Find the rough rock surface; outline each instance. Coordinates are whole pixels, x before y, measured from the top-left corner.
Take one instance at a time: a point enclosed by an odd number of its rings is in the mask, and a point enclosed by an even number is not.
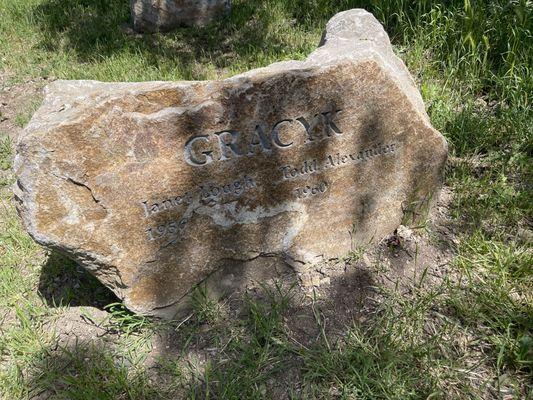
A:
[[[30,235],[42,245],[63,252],[82,264],[118,295],[130,309],[138,313],[171,316],[189,289],[217,271],[234,266],[232,274],[239,277],[238,263],[265,265],[265,257],[281,258],[300,273],[316,263],[342,257],[362,244],[388,236],[402,223],[418,218],[433,201],[439,188],[448,148],[444,138],[431,127],[421,98],[404,64],[394,55],[387,34],[373,16],[363,10],[352,10],[337,14],[328,24],[321,46],[304,61],[281,62],[221,81],[183,82],[107,83],[91,81],[57,81],[45,88],[45,101],[19,139],[15,164],[18,180],[14,189],[19,212]]]
[[[214,19],[225,13],[229,12],[231,5],[231,0],[130,0],[132,18],[134,30],[138,32],[146,32],[150,33],[160,31],[167,31],[175,28],[181,25],[191,25],[201,26],[206,25]]]

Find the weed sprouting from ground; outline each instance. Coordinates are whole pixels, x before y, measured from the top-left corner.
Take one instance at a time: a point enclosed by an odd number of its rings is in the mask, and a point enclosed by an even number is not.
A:
[[[12,163],[11,159],[12,157],[11,146],[11,142],[8,135],[0,133],[0,170],[5,171],[10,169]]]
[[[287,398],[436,399],[528,399],[533,355],[531,243],[533,169],[533,112],[531,107],[533,51],[533,3],[528,0],[299,0],[233,1],[233,14],[222,21],[200,29],[181,28],[168,34],[134,35],[122,26],[129,21],[128,1],[0,0],[0,76],[3,86],[35,78],[129,81],[221,78],[284,59],[303,59],[316,47],[326,21],[338,11],[356,7],[367,8],[384,24],[399,55],[403,58],[420,87],[432,122],[450,142],[450,159],[445,183],[453,189],[452,222],[461,228],[451,276],[430,290],[416,285],[406,292],[380,289],[379,302],[364,320],[353,322],[340,337],[330,337],[319,304],[313,302],[310,311],[318,332],[311,345],[303,345],[290,329],[291,292],[265,287],[261,302],[250,297],[241,320],[229,320],[223,305],[200,290],[193,298],[193,317],[169,326],[186,337],[180,356],[161,357],[156,369],[169,379],[156,384],[144,366],[150,340],[170,325],[133,315],[88,277],[73,279],[68,289],[57,291],[55,286],[68,284],[61,275],[76,275],[76,266],[56,256],[49,260],[21,228],[11,203],[12,153],[8,135],[0,132],[0,398],[25,400],[47,392],[56,399],[279,398],[280,389]],[[120,335],[120,342],[100,347],[82,343],[61,347],[50,324],[61,310],[98,296],[97,304],[108,305],[108,319],[101,327]],[[201,337],[213,350],[205,363],[198,361],[193,373],[185,356]],[[14,123],[22,128],[30,119],[34,104],[16,110]],[[364,248],[355,248],[353,259],[363,259]]]
[[[191,297],[191,303],[192,309],[198,323],[216,323],[221,317],[222,310],[218,301],[210,296],[207,289],[204,285],[199,285],[194,291]]]
[[[141,331],[150,326],[150,320],[146,317],[140,316],[133,313],[126,308],[123,303],[112,303],[105,307],[109,314],[109,318],[110,326],[118,332],[128,335]]]

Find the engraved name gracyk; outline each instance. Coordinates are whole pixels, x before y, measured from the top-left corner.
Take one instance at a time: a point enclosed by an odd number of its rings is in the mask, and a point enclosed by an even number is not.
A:
[[[329,138],[343,133],[335,121],[335,119],[343,110],[335,109],[331,111],[318,113],[311,117],[303,117],[284,119],[277,122],[269,129],[262,124],[257,124],[251,134],[244,135],[235,130],[227,130],[191,137],[186,143],[184,149],[184,160],[190,165],[195,167],[208,165],[216,161],[224,161],[244,156],[252,156],[262,152],[269,153],[274,149],[287,149],[293,146],[294,142],[287,138],[283,138],[280,132],[283,125],[292,125],[298,128],[301,133],[305,138],[305,143],[310,143],[322,138]],[[322,132],[322,137],[318,137],[317,131]],[[217,148],[218,152],[213,151]]]

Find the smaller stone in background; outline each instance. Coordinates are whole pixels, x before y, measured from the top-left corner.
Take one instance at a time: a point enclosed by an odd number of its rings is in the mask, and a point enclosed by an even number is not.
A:
[[[231,0],[130,0],[133,23],[133,27],[135,31],[148,33],[162,31],[168,31],[182,25],[193,26],[204,26],[216,18],[230,11],[231,5]]]

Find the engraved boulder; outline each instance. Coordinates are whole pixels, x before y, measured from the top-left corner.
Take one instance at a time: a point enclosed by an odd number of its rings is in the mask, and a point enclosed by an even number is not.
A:
[[[45,100],[19,139],[15,163],[17,181],[14,190],[18,211],[29,234],[42,245],[64,253],[82,265],[125,301],[126,306],[137,313],[171,317],[191,288],[222,269],[229,268],[236,280],[242,264],[257,263],[257,275],[271,267],[264,260],[278,259],[300,272],[318,263],[343,257],[357,246],[382,239],[407,220],[421,218],[438,193],[447,154],[446,140],[430,124],[420,95],[403,62],[394,55],[387,35],[377,20],[366,11],[357,9],[340,13],[330,20],[319,48],[304,61],[281,62],[220,81],[120,83],[85,81],[57,81],[45,88]]]

